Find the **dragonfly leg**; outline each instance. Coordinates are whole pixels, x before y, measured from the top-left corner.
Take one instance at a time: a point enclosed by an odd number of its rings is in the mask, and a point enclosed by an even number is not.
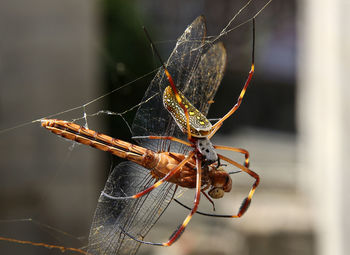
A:
[[[189,161],[191,160],[195,153],[193,150],[189,155],[189,156],[184,159],[175,167],[170,171],[161,179],[156,182],[151,186],[144,190],[136,194],[131,196],[121,197],[115,197],[108,194],[103,191],[102,192],[101,194],[106,197],[110,199],[118,200],[125,199],[135,199],[141,197],[146,194],[150,192],[154,189],[161,185],[163,183],[167,181],[180,169]]]
[[[188,142],[175,137],[169,136],[135,136],[131,138],[136,139],[152,139],[169,140],[173,141],[189,146],[189,147],[193,147],[193,145],[192,144]]]
[[[122,229],[121,230],[124,234],[136,241],[145,244],[160,246],[170,246],[181,236],[192,217],[196,212],[199,204],[201,191],[201,177],[202,173],[201,168],[201,160],[198,159],[196,160],[197,164],[197,168],[198,170],[196,176],[196,191],[193,208],[192,208],[190,213],[187,216],[183,222],[171,236],[167,242],[163,243],[159,243],[149,242],[137,239],[137,238],[131,235]]]
[[[209,136],[208,135],[209,140],[218,130],[226,119],[230,117],[239,107],[240,106],[248,86],[249,85],[254,73],[255,67],[254,62],[254,58],[255,38],[255,20],[253,17],[253,40],[252,55],[252,59],[251,68],[249,72],[248,77],[238,98],[236,103],[230,111],[229,109],[229,112],[217,122],[214,124],[211,132]]]
[[[212,204],[213,210],[214,212],[216,210],[214,201],[207,195],[203,189],[201,191],[203,195],[207,198],[210,203]]]
[[[237,152],[244,154],[245,158],[244,166],[247,168],[249,168],[249,152],[247,150],[240,148],[226,146],[222,146],[214,145],[214,148],[217,149],[227,150]]]

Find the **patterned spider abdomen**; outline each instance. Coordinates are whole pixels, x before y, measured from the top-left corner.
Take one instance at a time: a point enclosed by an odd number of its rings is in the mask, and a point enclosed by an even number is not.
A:
[[[210,132],[212,128],[212,125],[208,119],[190,103],[186,97],[179,91],[178,92],[182,101],[182,103],[187,110],[189,115],[190,132],[193,137],[202,138],[207,136]],[[165,107],[169,112],[172,116],[183,133],[187,133],[186,115],[184,111],[181,107],[177,100],[175,95],[170,85],[165,88],[163,96],[163,102]]]

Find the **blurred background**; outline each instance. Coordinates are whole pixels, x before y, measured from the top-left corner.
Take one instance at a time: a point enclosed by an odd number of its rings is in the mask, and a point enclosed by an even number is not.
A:
[[[69,142],[50,134],[38,124],[30,121],[77,107],[76,111],[60,114],[57,118],[69,120],[83,117],[84,111],[91,114],[104,109],[122,113],[139,103],[159,64],[152,51],[141,27],[146,25],[164,59],[168,56],[182,32],[198,15],[205,14],[209,35],[218,35],[230,20],[247,1],[211,0],[150,1],[88,0],[32,0],[30,5],[20,0],[0,1],[0,153],[0,236],[79,247],[85,245],[97,199],[103,187],[111,165],[111,157],[105,153]],[[238,112],[228,120],[214,139],[215,143],[248,149],[251,154],[251,168],[260,174],[262,180],[247,214],[240,220],[210,218],[196,215],[179,241],[170,248],[142,246],[139,254],[260,254],[321,254],[346,254],[350,247],[347,241],[350,229],[350,200],[347,190],[349,151],[350,105],[346,99],[350,92],[345,79],[350,58],[350,38],[346,16],[350,8],[350,2],[343,0],[276,1],[271,3],[256,19],[256,73]],[[221,117],[233,105],[246,79],[251,63],[251,22],[221,37],[229,55],[224,79],[209,113],[210,118]],[[124,120],[119,117],[102,114],[88,119],[89,128],[129,141],[131,134]],[[147,238],[152,241],[164,241],[188,212],[173,203]],[[234,178],[233,195],[216,202],[216,206],[227,213],[234,213],[251,186],[252,180],[240,175]],[[58,251],[4,242],[0,242],[0,254],[62,254]],[[233,27],[249,19],[265,5],[267,1],[255,0],[235,21]],[[83,104],[130,82],[128,86],[82,108]],[[123,115],[128,124],[132,122],[134,110]]]

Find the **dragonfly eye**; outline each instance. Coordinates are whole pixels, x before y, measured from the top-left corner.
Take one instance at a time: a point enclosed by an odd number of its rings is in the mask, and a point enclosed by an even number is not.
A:
[[[225,192],[224,192],[223,188],[213,187],[215,188],[213,188],[208,192],[209,196],[213,198],[214,199],[218,199],[223,197]]]

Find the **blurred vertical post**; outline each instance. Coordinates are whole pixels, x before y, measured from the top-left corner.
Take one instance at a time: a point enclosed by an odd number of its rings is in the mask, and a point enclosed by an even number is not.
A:
[[[98,56],[96,51],[97,25],[97,10],[95,1],[75,0],[50,1],[38,0],[27,2],[16,0],[0,1],[0,31],[1,35],[0,46],[0,130],[28,121],[62,111],[84,103],[100,94],[97,87],[98,69]],[[69,147],[73,144],[53,136],[41,127],[39,122],[1,134],[0,144],[1,158],[0,203],[1,209],[0,220],[31,218],[41,223],[56,227],[77,236],[88,231],[97,197],[95,172],[99,162],[99,155],[83,148],[70,151]],[[29,222],[17,222],[7,224],[3,223],[0,228],[0,235],[25,240],[71,245],[61,240],[53,239],[51,234],[56,236],[58,232],[47,230]],[[0,246],[0,254],[46,254],[50,253],[45,249],[2,242]],[[82,116],[84,111],[80,109],[74,116]],[[68,239],[75,241],[75,239],[62,235]],[[63,117],[69,119],[69,114]]]
[[[348,154],[350,141],[349,130],[350,88],[347,79],[346,66],[349,66],[349,22],[346,18],[350,8],[349,2],[345,0],[326,0],[322,1],[310,0],[308,1],[299,1],[299,50],[298,116],[300,164],[300,178],[305,189],[310,192],[310,200],[313,206],[315,217],[314,221],[316,232],[318,254],[323,255],[333,254],[346,255],[350,247],[348,240],[350,220],[348,216],[350,212],[349,190],[347,191],[347,182],[350,174],[348,168],[350,161]]]

